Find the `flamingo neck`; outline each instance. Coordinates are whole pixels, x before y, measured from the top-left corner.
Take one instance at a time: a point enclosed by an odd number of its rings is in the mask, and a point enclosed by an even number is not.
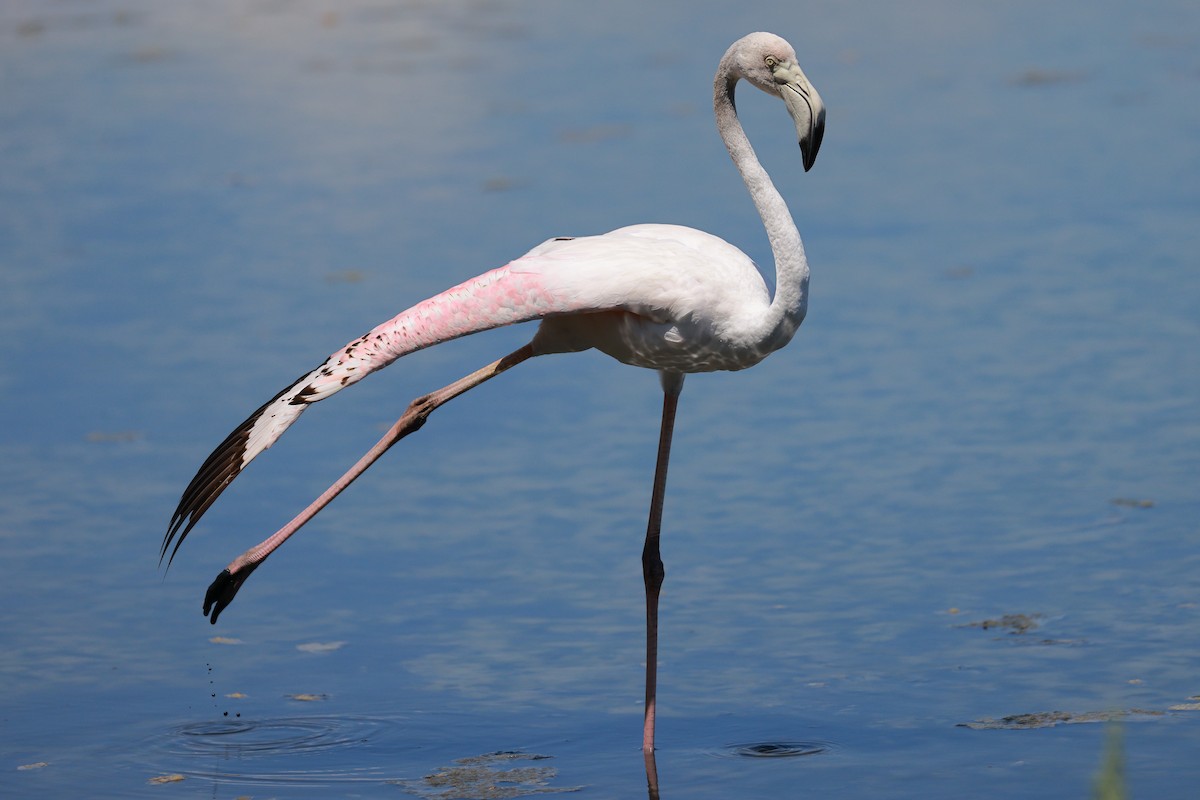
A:
[[[714,108],[718,130],[762,220],[774,257],[776,272],[776,287],[769,311],[764,321],[763,339],[775,340],[773,350],[787,343],[803,320],[806,312],[809,276],[809,269],[802,241],[785,201],[760,163],[737,115],[734,100],[734,90],[738,77],[728,57],[720,64],[714,86]]]

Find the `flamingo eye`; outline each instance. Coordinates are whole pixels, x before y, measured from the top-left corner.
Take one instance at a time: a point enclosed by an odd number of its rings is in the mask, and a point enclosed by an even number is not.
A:
[[[765,56],[765,63],[769,68],[774,69],[779,63],[778,59],[773,56]]]

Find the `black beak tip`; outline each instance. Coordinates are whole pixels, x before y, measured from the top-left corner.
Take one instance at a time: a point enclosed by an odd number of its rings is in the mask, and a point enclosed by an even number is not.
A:
[[[802,155],[804,171],[808,172],[814,164],[823,139],[824,124],[815,127],[807,139],[802,139],[799,143]]]
[[[804,142],[800,142],[800,146],[802,155],[803,170],[806,172],[810,171],[815,162],[816,154],[816,149],[806,146]]]

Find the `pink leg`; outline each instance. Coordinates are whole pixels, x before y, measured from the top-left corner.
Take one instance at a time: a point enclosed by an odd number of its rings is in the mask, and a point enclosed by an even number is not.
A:
[[[643,751],[647,758],[647,775],[653,791],[657,790],[657,778],[653,760],[655,728],[658,634],[658,610],[660,591],[665,573],[661,559],[659,546],[662,515],[671,442],[679,394],[682,389],[684,374],[663,372],[661,376],[664,390],[664,397],[660,437],[647,531],[642,558],[646,598],[647,635]]]
[[[373,447],[347,472],[290,522],[266,540],[239,556],[213,581],[206,593],[203,611],[214,625],[219,615],[231,602],[245,580],[270,554],[337,496],[399,440],[422,427],[431,413],[443,404],[533,356],[532,345],[526,346],[439,390],[414,400],[405,412],[377,444]]]

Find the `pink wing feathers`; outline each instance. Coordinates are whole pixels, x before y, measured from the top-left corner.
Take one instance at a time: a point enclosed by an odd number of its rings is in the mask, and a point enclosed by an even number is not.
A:
[[[304,375],[249,416],[207,458],[185,490],[171,520],[160,551],[160,561],[170,549],[169,565],[187,535],[222,492],[254,458],[270,447],[291,426],[311,403],[317,402],[358,381],[407,354],[472,333],[552,315],[579,311],[578,300],[558,297],[546,288],[547,280],[540,274],[514,271],[511,264],[480,275],[416,305],[336,351],[322,365]],[[568,239],[549,240],[522,258],[531,258]]]
[[[211,453],[185,490],[171,520],[160,551],[160,561],[170,551],[169,564],[188,533],[245,466],[274,443],[308,407],[410,353],[466,335],[524,321],[613,310],[630,312],[629,319],[660,324],[676,319],[715,320],[733,316],[726,305],[766,306],[769,301],[764,283],[749,258],[719,238],[692,229],[669,225],[638,225],[594,237],[550,239],[509,264],[469,280],[412,307],[333,353],[325,362],[290,385],[246,419]],[[651,368],[711,369],[741,368],[721,362],[698,367],[686,352],[677,365],[674,352],[660,353],[639,350],[638,330],[615,343],[605,338],[617,320],[593,318],[587,325],[543,327],[534,344],[541,353],[597,346],[622,361]],[[688,348],[667,330],[654,332],[655,345],[668,351]]]

